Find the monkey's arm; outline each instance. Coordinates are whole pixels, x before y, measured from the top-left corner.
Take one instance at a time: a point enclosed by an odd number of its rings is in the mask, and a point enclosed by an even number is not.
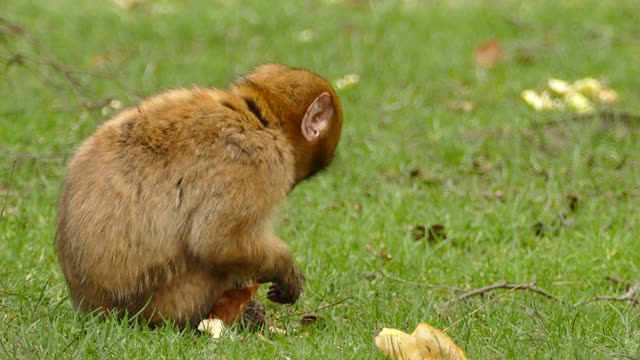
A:
[[[259,283],[273,283],[267,294],[270,300],[280,303],[294,303],[299,296],[304,282],[304,277],[292,257],[291,251],[287,245],[273,234],[267,233],[254,237],[248,234],[238,233],[219,244],[213,238],[210,246],[197,251],[197,256],[205,261],[212,271],[219,272],[245,278],[250,278]]]
[[[273,282],[268,294],[270,300],[281,303],[294,303],[299,295],[305,278],[294,261],[289,247],[272,232],[272,219],[273,215],[285,198],[290,185],[275,178],[256,173],[256,168],[242,163],[227,167],[225,174],[210,182],[227,191],[208,194],[193,215],[189,247],[189,251],[213,271],[250,278],[260,283]],[[185,180],[184,186],[190,186]]]

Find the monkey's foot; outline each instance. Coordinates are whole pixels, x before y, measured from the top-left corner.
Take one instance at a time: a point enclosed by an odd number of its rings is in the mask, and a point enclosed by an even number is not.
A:
[[[254,331],[264,328],[266,323],[265,316],[266,314],[264,305],[256,300],[253,300],[249,303],[248,303],[242,317],[241,322],[244,328]]]

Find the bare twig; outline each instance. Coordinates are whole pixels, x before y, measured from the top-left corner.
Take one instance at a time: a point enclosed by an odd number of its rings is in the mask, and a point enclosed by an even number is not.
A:
[[[33,36],[29,33],[22,27],[10,21],[4,17],[0,16],[0,25],[4,31],[0,32],[5,32],[22,38],[33,44],[35,43]]]
[[[0,213],[0,223],[1,223],[7,206],[8,198],[11,186],[17,160],[14,160],[7,187],[4,198],[2,210],[1,208]]]
[[[281,316],[274,319],[275,321],[295,316],[297,316],[304,315],[316,312],[327,308],[336,306],[344,303],[348,300],[352,298],[350,297],[346,297],[336,302],[326,305],[321,306],[317,308],[301,312],[291,313],[285,314]]]
[[[30,350],[28,346],[24,341],[23,339],[19,337],[15,334],[12,334],[13,337],[15,341],[22,349],[30,358],[35,358],[35,354]]]
[[[499,289],[507,289],[507,291],[488,301],[444,329],[442,330],[446,332],[451,328],[493,303],[513,292],[517,290],[527,290],[555,300],[563,304],[567,303],[559,298],[535,286],[535,282],[520,284],[509,284],[504,281],[498,283],[480,288],[466,293],[458,297],[454,300],[445,303],[444,306],[448,306],[451,302],[466,299],[475,296],[484,294]],[[544,323],[540,317],[541,324],[544,328]],[[538,316],[537,309],[535,309],[537,317]]]
[[[605,279],[614,283],[619,283],[623,281],[621,278],[614,276],[607,276]]]
[[[486,307],[491,304],[498,301],[501,298],[506,296],[517,289],[513,288],[498,296],[483,304],[468,314],[456,321],[452,324],[443,329],[443,332],[447,332],[447,331],[466,319],[485,308]]]
[[[517,284],[510,284],[504,281],[498,283],[473,290],[456,297],[455,299],[448,302],[446,304],[456,301],[464,300],[474,296],[483,295],[489,292],[500,289],[515,290],[526,290],[542,295],[546,297],[557,301],[561,303],[565,304],[565,301],[537,287],[534,282],[529,283]]]
[[[70,106],[62,107],[55,107],[50,110],[56,112],[74,112],[78,110],[99,110],[111,105],[111,104],[115,99],[115,97],[111,96],[105,98],[101,100],[93,101],[84,101],[79,104]]]
[[[640,298],[639,294],[640,290],[640,281],[636,282],[636,283],[629,287],[628,292],[621,296],[599,296],[589,301],[584,303],[589,303],[597,301],[628,301],[636,305],[640,305]]]
[[[388,274],[382,271],[379,271],[380,275],[385,278],[398,282],[405,284],[411,285],[417,287],[423,287],[441,289],[454,291],[459,292],[463,291],[462,289],[445,285],[431,284],[424,282],[416,282],[410,281],[397,277]]]
[[[0,147],[0,153],[4,153],[18,160],[27,160],[50,161],[58,161],[65,158],[70,153],[43,153],[41,154],[18,151],[8,148]]]
[[[83,99],[88,94],[90,94],[90,90],[87,86],[87,81],[83,81],[82,76],[85,76],[112,81],[131,95],[137,98],[142,95],[138,92],[129,88],[117,76],[126,62],[131,58],[127,55],[117,66],[113,71],[96,71],[72,67],[65,65],[60,62],[30,33],[21,26],[12,22],[5,18],[0,16],[0,34],[9,34],[17,38],[27,42],[32,46],[32,51],[26,52],[15,49],[7,43],[4,44],[10,54],[7,56],[3,56],[0,60],[5,63],[5,68],[14,65],[21,65],[39,77],[42,82],[56,89],[63,89],[64,85],[49,75],[52,73],[60,75],[64,81],[77,97]],[[87,108],[81,105],[80,108]],[[88,103],[84,101],[81,103]]]

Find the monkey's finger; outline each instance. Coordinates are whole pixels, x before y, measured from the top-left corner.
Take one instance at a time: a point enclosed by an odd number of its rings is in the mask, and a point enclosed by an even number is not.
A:
[[[276,285],[272,285],[267,292],[267,297],[273,302],[279,303],[282,304],[290,304],[294,302],[290,298],[290,296],[286,296],[283,292],[281,288]]]
[[[266,296],[267,294],[268,299],[274,302],[279,302],[281,301],[277,301],[281,298],[281,292],[277,286],[273,285],[268,289]]]

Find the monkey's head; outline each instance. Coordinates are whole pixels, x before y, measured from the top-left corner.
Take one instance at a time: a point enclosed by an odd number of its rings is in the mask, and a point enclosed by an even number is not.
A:
[[[244,99],[250,109],[265,126],[280,129],[285,132],[294,149],[295,161],[295,179],[297,183],[313,175],[330,164],[339,141],[342,124],[342,109],[339,99],[330,84],[320,76],[308,70],[277,64],[264,64],[234,82],[231,88],[234,93]]]

